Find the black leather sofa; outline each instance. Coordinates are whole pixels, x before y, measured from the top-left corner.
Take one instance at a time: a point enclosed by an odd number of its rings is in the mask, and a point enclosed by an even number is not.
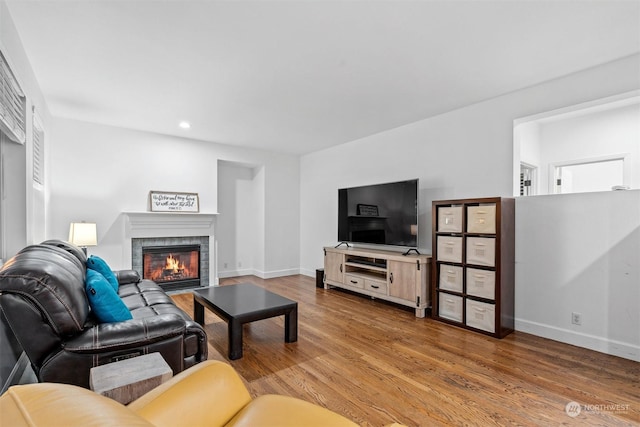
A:
[[[6,262],[0,271],[0,306],[10,326],[29,359],[39,382],[57,382],[89,387],[89,374],[92,367],[143,354],[160,352],[175,374],[207,359],[207,338],[203,329],[182,310],[176,306],[168,295],[154,282],[140,279],[138,273],[132,270],[114,271],[119,283],[118,294],[131,312],[133,319],[114,323],[99,323],[92,312],[85,292],[86,256],[81,249],[64,241],[50,240],[38,245],[28,246]]]

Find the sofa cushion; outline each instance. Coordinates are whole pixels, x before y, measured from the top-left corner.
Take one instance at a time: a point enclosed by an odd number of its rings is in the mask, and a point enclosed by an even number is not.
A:
[[[178,314],[189,324],[193,322],[191,318],[181,309],[177,307],[169,295],[164,292],[161,287],[154,282],[149,280],[142,280],[135,284],[120,285],[118,294],[131,313],[134,319],[138,319],[165,314]]]
[[[114,273],[105,261],[101,258],[92,254],[87,260],[86,263],[87,268],[95,271],[99,273],[106,278],[113,288],[116,293],[118,292],[119,283]]]
[[[359,427],[356,423],[330,410],[293,397],[281,395],[262,395],[253,400],[235,415],[225,426],[230,427],[251,427],[259,425],[265,426],[294,427],[302,426],[309,427],[322,427],[326,426],[339,427]]]
[[[90,306],[98,320],[103,323],[108,323],[119,322],[132,319],[132,316],[129,310],[117,294],[111,285],[103,275],[94,270],[87,269],[86,282],[86,291]]]
[[[154,282],[150,280],[143,279],[135,283],[125,284],[120,284],[118,291],[119,296],[124,299],[126,297],[131,295],[135,295],[147,292],[153,291],[165,293],[164,292],[161,287]]]

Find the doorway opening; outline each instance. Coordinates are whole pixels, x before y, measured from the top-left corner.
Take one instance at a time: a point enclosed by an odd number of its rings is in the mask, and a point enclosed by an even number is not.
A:
[[[534,195],[538,192],[536,190],[537,184],[537,168],[533,165],[528,164],[524,162],[520,162],[520,196],[529,196]]]
[[[640,89],[630,92],[514,120],[513,195],[520,196],[605,191],[624,189],[640,189]]]

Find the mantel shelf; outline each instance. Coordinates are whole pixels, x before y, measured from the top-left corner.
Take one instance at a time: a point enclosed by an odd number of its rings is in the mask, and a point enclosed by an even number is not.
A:
[[[128,231],[155,229],[197,228],[206,230],[211,229],[217,215],[218,214],[210,213],[160,212],[123,212],[127,225]]]
[[[202,216],[217,215],[220,213],[214,212],[182,212],[178,211],[174,212],[163,212],[141,211],[124,211],[123,214],[130,216],[142,216],[151,215],[155,216],[157,215],[161,216],[168,215],[180,215],[180,216],[184,215],[189,216]]]

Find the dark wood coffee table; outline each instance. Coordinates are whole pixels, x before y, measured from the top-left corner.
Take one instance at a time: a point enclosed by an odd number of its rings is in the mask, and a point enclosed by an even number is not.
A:
[[[241,358],[243,354],[243,324],[281,315],[285,315],[285,343],[297,342],[297,302],[283,297],[253,284],[235,284],[237,285],[213,286],[193,291],[194,303],[194,320],[204,326],[204,308],[206,307],[228,323],[228,338],[229,344],[228,357],[232,360]]]

